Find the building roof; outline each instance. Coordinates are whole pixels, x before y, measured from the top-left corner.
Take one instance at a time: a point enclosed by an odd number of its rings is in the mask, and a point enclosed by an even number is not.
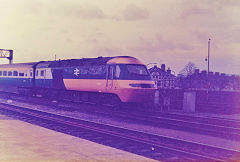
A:
[[[152,75],[153,72],[158,72],[158,73],[163,75],[166,76],[177,77],[175,75],[171,74],[171,70],[170,69],[166,70],[165,71],[165,67],[164,65],[164,69],[162,69],[158,67],[155,65],[155,66],[149,69],[149,71]]]

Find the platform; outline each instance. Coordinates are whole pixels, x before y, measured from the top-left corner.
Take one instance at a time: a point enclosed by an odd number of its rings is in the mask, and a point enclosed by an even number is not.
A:
[[[123,151],[82,139],[54,131],[34,125],[21,121],[10,118],[6,116],[0,114],[0,162],[15,162],[22,161],[26,162],[35,161],[58,161],[56,162],[67,161],[69,162],[74,161],[92,161],[90,162],[99,161],[145,161],[149,162],[154,160]]]

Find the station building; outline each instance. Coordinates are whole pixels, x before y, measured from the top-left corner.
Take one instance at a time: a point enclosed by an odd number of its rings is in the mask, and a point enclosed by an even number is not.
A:
[[[172,74],[172,69],[171,71],[169,67],[166,71],[165,64],[162,64],[160,69],[159,67],[155,65],[155,66],[149,69],[148,69],[155,83],[159,89],[171,89],[175,88],[176,80],[176,76]]]

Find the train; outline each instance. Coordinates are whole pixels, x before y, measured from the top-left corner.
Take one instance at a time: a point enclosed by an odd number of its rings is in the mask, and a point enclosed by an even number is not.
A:
[[[129,56],[116,56],[112,57],[108,57],[86,58],[51,61],[43,61],[26,63],[4,64],[0,65],[0,90],[4,91],[36,96],[74,101],[78,102],[90,102],[103,104],[116,105],[120,103],[143,103],[152,101],[156,88],[153,80],[145,65],[139,59]]]

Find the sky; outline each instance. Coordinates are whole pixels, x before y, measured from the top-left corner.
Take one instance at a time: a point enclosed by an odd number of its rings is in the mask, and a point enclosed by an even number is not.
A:
[[[0,0],[0,49],[10,49],[14,50],[14,63],[25,62],[42,61],[55,60],[55,54],[57,59],[72,59],[105,56],[132,56],[137,58],[146,64],[149,64],[148,68],[154,65],[149,63],[165,64],[177,74],[188,62],[192,62],[201,70],[207,70],[207,63],[205,60],[208,54],[208,39],[211,38],[210,49],[210,71],[232,74],[240,74],[240,0],[50,0]],[[8,60],[1,58],[0,63],[8,63]]]

